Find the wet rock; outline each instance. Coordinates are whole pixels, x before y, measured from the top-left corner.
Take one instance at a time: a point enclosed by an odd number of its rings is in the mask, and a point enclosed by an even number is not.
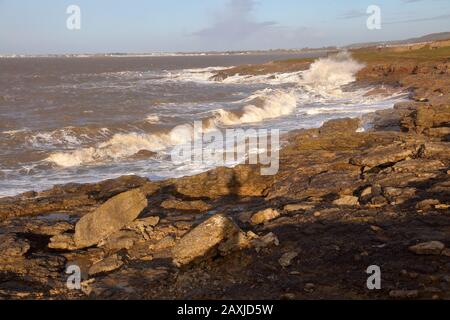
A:
[[[414,253],[418,255],[440,255],[445,248],[445,246],[442,242],[436,241],[431,241],[429,242],[421,243],[417,245],[413,246],[410,247],[409,250]]]
[[[251,219],[251,223],[254,225],[262,224],[277,218],[281,215],[280,214],[277,210],[270,208],[265,210],[264,210],[254,214]]]
[[[350,196],[344,196],[334,201],[333,202],[334,205],[341,206],[359,206],[359,201],[358,197]]]
[[[109,200],[95,211],[84,216],[78,222],[75,227],[75,234],[74,238],[76,246],[79,248],[89,247],[95,245],[113,233],[119,230],[138,217],[141,212],[147,207],[147,200],[144,194],[138,189],[117,195]]]
[[[418,298],[419,294],[418,290],[393,290],[389,292],[389,296],[394,299],[413,299]]]
[[[281,266],[287,268],[285,267],[289,267],[292,263],[292,262],[298,255],[298,253],[294,251],[290,251],[292,252],[288,252],[282,255],[280,259],[278,261]]]
[[[232,241],[239,234],[240,228],[230,219],[223,215],[215,215],[204,222],[195,228],[178,241],[175,247],[172,249],[173,261],[176,266],[183,266],[205,256],[219,246],[219,244],[228,240]]]
[[[94,264],[89,270],[89,275],[93,276],[98,274],[110,272],[118,269],[124,264],[121,258],[121,257],[116,254],[113,255],[108,257]]]
[[[171,199],[173,200],[168,200],[164,201],[161,205],[162,208],[167,209],[173,209],[185,211],[196,211],[203,212],[211,210],[212,206],[203,201],[199,200],[193,201],[185,201],[175,200]]]

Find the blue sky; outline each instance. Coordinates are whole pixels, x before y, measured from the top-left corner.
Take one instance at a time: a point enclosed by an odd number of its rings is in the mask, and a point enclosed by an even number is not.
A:
[[[123,52],[197,51],[316,47],[373,41],[402,39],[437,32],[450,31],[450,0],[307,0],[115,0],[0,0],[0,54],[24,54]],[[366,29],[367,7],[372,4],[380,6],[382,15],[382,30],[371,30]],[[71,31],[66,28],[66,8],[73,4],[81,8],[81,30]]]

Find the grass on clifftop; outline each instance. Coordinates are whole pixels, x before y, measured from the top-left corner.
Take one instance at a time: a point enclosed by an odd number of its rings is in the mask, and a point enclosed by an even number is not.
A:
[[[448,47],[444,47],[433,49],[426,47],[420,49],[408,51],[400,52],[394,52],[386,50],[377,51],[377,49],[366,49],[356,50],[352,52],[355,59],[365,62],[369,63],[402,61],[409,60],[421,62],[432,61],[436,61],[450,59],[450,46]]]

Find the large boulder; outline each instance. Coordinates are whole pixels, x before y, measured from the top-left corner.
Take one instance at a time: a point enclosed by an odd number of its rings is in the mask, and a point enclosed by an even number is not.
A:
[[[131,191],[120,194],[110,199],[96,210],[82,217],[76,225],[74,238],[75,244],[78,248],[86,248],[97,244],[104,239],[136,219],[139,215],[148,205],[147,198],[138,188]]]
[[[219,246],[222,243],[235,240],[238,244],[239,235],[241,232],[240,228],[229,218],[220,214],[210,218],[195,228],[183,237],[180,240],[172,250],[172,255],[173,261],[176,266],[182,266],[190,263],[215,251]]]

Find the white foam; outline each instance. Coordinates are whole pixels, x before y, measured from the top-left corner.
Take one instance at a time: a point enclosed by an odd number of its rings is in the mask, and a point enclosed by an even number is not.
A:
[[[337,88],[355,81],[355,76],[357,72],[364,68],[364,65],[354,60],[348,52],[342,52],[326,58],[321,58],[313,63],[308,70],[303,72],[303,79],[304,83],[316,88],[329,89]]]
[[[266,89],[257,92],[246,100],[250,103],[242,108],[241,114],[223,109],[219,109],[215,111],[215,119],[216,123],[224,125],[233,125],[255,123],[291,114],[295,109],[297,105],[297,95],[293,90],[287,91],[276,89]],[[260,102],[261,106],[258,106],[250,102]]]

